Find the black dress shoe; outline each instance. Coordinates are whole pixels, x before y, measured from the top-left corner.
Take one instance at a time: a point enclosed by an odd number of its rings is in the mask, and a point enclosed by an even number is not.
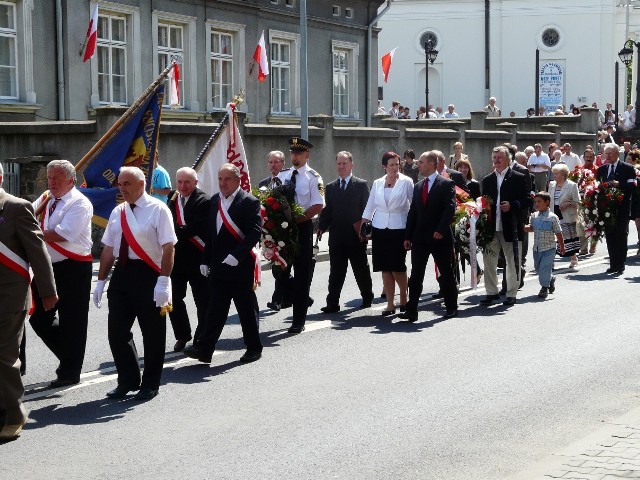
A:
[[[259,360],[261,357],[261,352],[253,350],[247,350],[244,355],[240,358],[240,361],[246,363],[253,362]]]
[[[133,391],[138,390],[139,387],[130,388],[130,387],[122,385],[118,385],[114,390],[110,391],[106,394],[106,397],[112,399],[122,399],[126,397],[129,392]]]
[[[555,287],[556,277],[554,276],[552,276],[548,290],[549,293],[553,294],[555,291]]]
[[[284,309],[291,308],[292,306],[292,302],[288,301],[283,301],[281,305],[280,304],[280,309]]]
[[[417,321],[418,319],[418,312],[414,311],[404,311],[406,312],[400,314],[398,318],[404,319],[412,323]]]
[[[610,274],[615,272],[617,270],[611,267],[609,267],[605,272],[605,273]]]
[[[183,352],[187,357],[199,360],[200,362],[207,363],[211,363],[213,352],[209,353],[206,352],[196,345],[192,345],[185,348]]]
[[[443,298],[444,294],[440,291],[437,292],[431,295],[431,298],[434,299]]]
[[[337,305],[328,305],[326,306],[321,308],[320,310],[325,313],[331,314],[332,313],[336,313],[340,311],[341,307]]]
[[[363,309],[364,308],[369,308],[372,306],[373,298],[373,294],[372,294],[369,296],[363,297],[363,299],[362,303],[359,308]]]
[[[80,379],[79,377],[77,378],[58,378],[53,381],[49,384],[49,388],[59,388],[74,385],[80,383]]]
[[[395,314],[396,309],[395,308],[391,310],[384,310],[382,311],[381,316],[386,317],[386,316],[390,316]]]
[[[506,297],[506,298],[503,303],[503,305],[507,306],[511,306],[516,304],[516,298],[514,297]]]
[[[158,395],[159,391],[158,389],[153,389],[146,387],[142,387],[136,394],[133,398],[135,400],[141,401],[145,401],[150,400],[154,398]]]
[[[494,300],[498,300],[500,299],[500,295],[499,294],[496,294],[492,295],[486,295],[480,302],[480,304],[484,305],[488,305],[492,304]]]
[[[506,288],[504,288],[500,290],[498,295],[501,296],[502,296],[506,295],[507,291]]]
[[[280,311],[281,307],[277,302],[267,302],[267,304],[266,304],[268,308],[274,311]]]
[[[288,333],[291,334],[298,334],[302,333],[305,329],[305,325],[291,325],[288,330]]]
[[[625,268],[621,268],[623,269],[620,269],[614,272],[613,276],[620,276],[625,273]]]
[[[452,318],[457,316],[458,312],[458,310],[456,309],[447,309],[444,315],[444,318]]]
[[[189,339],[179,339],[175,342],[173,350],[175,352],[179,352],[183,351],[186,346],[188,342],[192,338],[187,338]]]
[[[399,311],[401,312],[405,312],[407,308],[407,307],[406,303],[405,305],[400,305],[399,307]]]
[[[380,295],[381,298],[386,298],[386,293],[383,291]]]

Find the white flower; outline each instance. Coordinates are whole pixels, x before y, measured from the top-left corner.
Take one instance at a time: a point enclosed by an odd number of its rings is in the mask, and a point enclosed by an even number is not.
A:
[[[591,212],[595,215],[597,215],[598,212],[597,209],[595,209]]]
[[[284,229],[288,228],[288,222],[284,221],[286,222],[282,222],[281,225],[281,227]]]
[[[600,225],[604,225],[604,221],[600,221],[599,224]]]
[[[266,241],[273,241],[273,237],[270,235],[266,235],[265,238]]]
[[[264,187],[260,187],[259,190],[259,191],[263,192],[266,192],[268,190],[266,186],[262,186]]]
[[[278,246],[283,247],[286,245],[284,241],[278,241]]]
[[[606,212],[605,215],[605,217],[610,217],[610,212]]]

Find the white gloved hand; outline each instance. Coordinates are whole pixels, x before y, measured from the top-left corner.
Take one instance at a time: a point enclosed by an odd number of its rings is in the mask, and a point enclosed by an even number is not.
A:
[[[98,280],[95,289],[93,293],[93,301],[94,305],[98,308],[101,308],[102,302],[102,298],[106,281],[107,280]]]
[[[209,267],[206,265],[200,265],[200,272],[202,276],[207,277],[209,276]]]
[[[156,285],[154,289],[154,300],[157,307],[162,307],[170,303],[171,299],[171,281],[169,277],[165,276],[159,276]]]
[[[237,266],[239,263],[237,259],[233,256],[230,253],[222,262],[222,263],[230,266],[233,267]]]

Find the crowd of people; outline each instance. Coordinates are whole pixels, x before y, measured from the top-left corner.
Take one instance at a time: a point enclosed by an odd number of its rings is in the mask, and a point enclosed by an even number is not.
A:
[[[219,192],[210,197],[198,187],[197,173],[187,166],[177,170],[175,191],[165,170],[153,178],[161,199],[148,195],[144,173],[136,167],[121,167],[117,181],[123,200],[111,213],[104,233],[97,281],[92,297],[91,204],[76,188],[75,167],[67,160],[54,160],[47,165],[48,190],[32,204],[8,194],[1,188],[3,173],[0,167],[0,268],[3,274],[0,306],[0,441],[18,437],[26,421],[19,357],[25,321],[31,302],[27,292],[31,282],[34,297],[29,320],[35,332],[59,360],[51,388],[78,384],[84,359],[90,298],[98,309],[107,289],[108,339],[118,376],[117,387],[106,394],[108,398],[152,399],[159,393],[165,353],[167,313],[175,336],[174,351],[209,364],[234,301],[247,350],[240,360],[251,363],[262,358],[258,302],[255,292],[260,272],[260,256],[256,246],[265,236],[264,209],[257,198],[241,189],[241,172],[235,164],[222,164],[218,173]],[[444,319],[457,316],[461,266],[472,263],[477,281],[484,275],[486,296],[479,303],[488,306],[504,297],[504,305],[513,306],[524,281],[526,254],[531,247],[543,298],[556,290],[553,265],[556,254],[571,255],[570,266],[577,269],[579,256],[596,252],[578,212],[585,192],[569,177],[577,168],[588,169],[599,180],[619,190],[619,207],[604,231],[610,263],[607,273],[621,275],[625,268],[629,219],[633,217],[640,226],[640,202],[636,194],[636,171],[631,164],[640,160],[640,151],[607,142],[597,154],[590,146],[579,157],[569,144],[532,145],[521,151],[510,143],[494,147],[491,153],[493,172],[481,179],[474,178],[473,163],[456,141],[448,158],[442,151],[384,153],[380,162],[384,174],[370,185],[355,175],[356,162],[348,150],[336,153],[336,178],[325,187],[321,175],[309,165],[313,145],[305,139],[293,136],[289,141],[291,167],[285,168],[285,153],[273,150],[266,156],[270,175],[258,185],[267,190],[285,185],[292,193],[291,220],[297,227],[295,259],[274,269],[275,287],[268,307],[274,311],[293,307],[290,335],[305,331],[314,266],[313,241],[328,232],[330,272],[324,314],[340,312],[340,297],[349,263],[362,298],[361,309],[370,308],[374,299],[372,272],[380,272],[387,304],[380,315],[417,321],[428,257],[433,256],[440,290],[433,296],[444,300]],[[484,198],[489,211],[483,270],[474,255],[458,256],[452,223],[461,195],[472,200]],[[140,369],[132,328],[137,318],[144,344],[144,371]],[[185,303],[189,284],[198,313],[193,332]],[[372,270],[366,254],[369,238],[372,246]],[[502,283],[498,277],[498,266],[504,267]],[[29,266],[35,275],[30,282]]]

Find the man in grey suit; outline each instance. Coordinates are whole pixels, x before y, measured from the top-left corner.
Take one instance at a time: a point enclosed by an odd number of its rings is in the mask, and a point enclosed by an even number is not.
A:
[[[326,313],[334,313],[340,310],[339,298],[346,277],[348,262],[350,262],[363,300],[360,308],[370,308],[373,299],[372,284],[366,249],[367,243],[361,240],[359,234],[359,224],[369,196],[369,189],[366,181],[352,175],[353,159],[351,152],[341,151],[336,155],[336,165],[339,177],[326,186],[325,199],[326,204],[320,215],[317,233],[319,239],[325,231],[329,231],[329,247],[330,269],[328,288],[327,303],[321,310]]]
[[[43,307],[47,310],[52,309],[58,300],[50,257],[45,246],[42,233],[34,216],[32,205],[27,201],[8,194],[2,189],[3,169],[0,163],[0,426],[0,442],[12,440],[18,437],[27,419],[27,412],[21,401],[24,391],[20,373],[19,351],[27,311],[31,303],[29,266],[33,271],[35,281],[42,299]]]

